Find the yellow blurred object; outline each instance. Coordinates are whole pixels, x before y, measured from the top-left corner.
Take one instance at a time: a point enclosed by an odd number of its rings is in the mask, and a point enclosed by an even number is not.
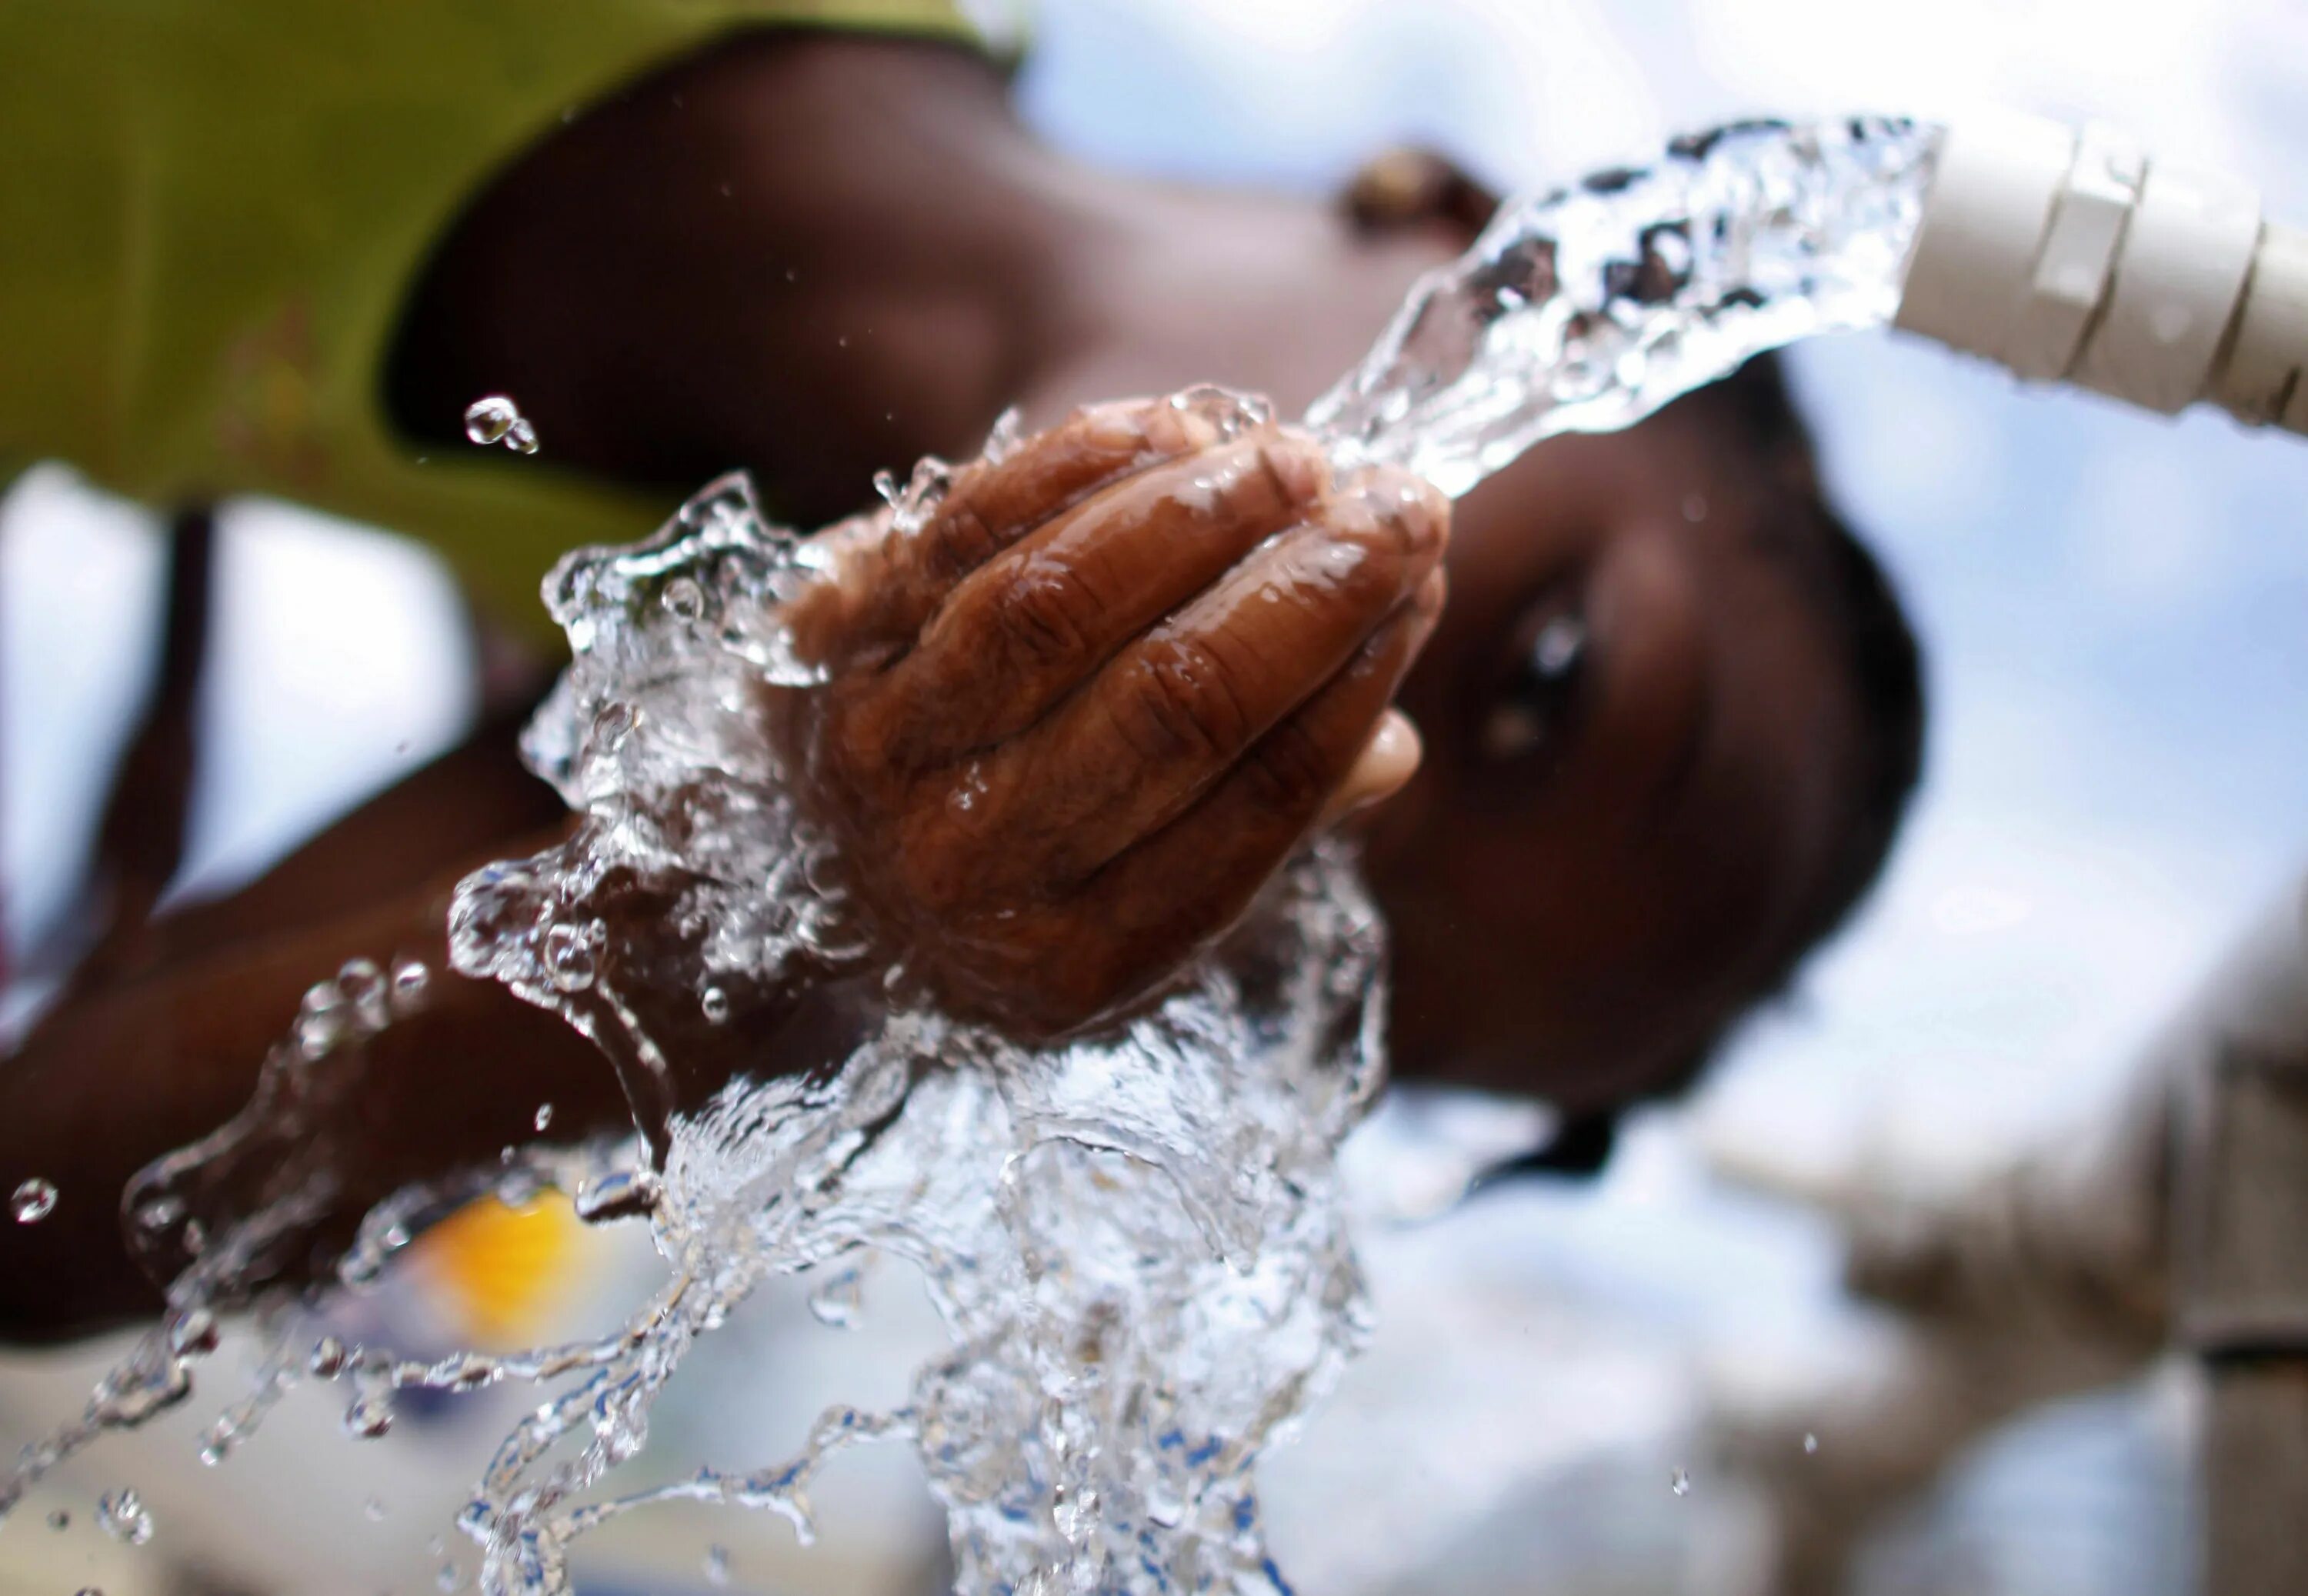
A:
[[[531,1343],[544,1335],[553,1310],[564,1302],[584,1264],[580,1253],[581,1224],[565,1196],[549,1191],[521,1206],[511,1206],[491,1196],[469,1204],[422,1236],[413,1265],[435,1291],[460,1338],[480,1349],[503,1349]]]

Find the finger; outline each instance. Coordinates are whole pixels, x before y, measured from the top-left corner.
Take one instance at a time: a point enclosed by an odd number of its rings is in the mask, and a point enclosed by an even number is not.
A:
[[[1033,529],[1108,485],[1219,442],[1232,424],[1210,401],[1191,394],[1167,399],[1135,399],[1086,407],[1052,428],[1026,439],[996,460],[981,459],[964,467],[918,531],[892,539],[883,584],[884,623],[910,634],[927,620],[956,583]]]
[[[961,581],[924,632],[920,646],[887,674],[885,712],[915,758],[934,759],[998,742],[1025,729],[1134,638],[1210,585],[1264,539],[1313,516],[1330,483],[1327,460],[1313,440],[1265,432],[1136,474],[1029,535]]]
[[[1004,827],[1038,838],[1056,871],[1085,875],[1179,815],[1254,745],[1356,657],[1366,640],[1440,567],[1449,502],[1429,486],[1399,472],[1372,472],[1328,504],[1320,520],[1297,526],[1259,549],[1166,622],[1126,648],[1044,723],[986,760],[1003,799]]]
[[[1166,828],[1109,863],[1092,886],[1090,902],[1098,922],[1112,928],[1114,969],[1102,977],[1124,1002],[1136,995],[1132,973],[1169,970],[1223,934],[1236,922],[1272,874],[1306,838],[1353,768],[1407,670],[1434,626],[1443,601],[1443,579],[1439,571],[1357,652],[1352,663],[1301,708],[1270,732],[1203,800]]]
[[[1399,709],[1390,708],[1382,714],[1362,747],[1348,774],[1316,819],[1316,829],[1327,828],[1400,790],[1416,772],[1424,750],[1414,723]]]

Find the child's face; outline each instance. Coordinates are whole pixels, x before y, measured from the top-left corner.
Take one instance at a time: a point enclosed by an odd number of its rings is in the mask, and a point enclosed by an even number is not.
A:
[[[1821,603],[1770,542],[1821,536],[1793,483],[1726,438],[1707,410],[1690,400],[1631,433],[1552,442],[1460,503],[1447,562],[1452,594],[1440,627],[1400,697],[1423,732],[1426,758],[1411,785],[1370,819],[1369,871],[1394,931],[1394,1049],[1400,1072],[1547,1095],[1572,1111],[1604,1106],[1662,1080],[1761,992],[1797,937],[1847,812],[1859,710]]]

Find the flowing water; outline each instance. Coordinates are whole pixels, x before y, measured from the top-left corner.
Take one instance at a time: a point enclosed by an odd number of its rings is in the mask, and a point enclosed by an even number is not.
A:
[[[556,1187],[590,1220],[646,1222],[668,1270],[664,1287],[614,1336],[514,1354],[417,1360],[311,1334],[293,1306],[275,1306],[257,1386],[209,1427],[202,1457],[221,1462],[297,1381],[341,1383],[353,1437],[389,1431],[396,1392],[535,1382],[541,1396],[489,1461],[461,1517],[492,1592],[565,1590],[572,1540],[606,1518],[676,1497],[766,1508],[810,1532],[810,1479],[828,1455],[865,1439],[909,1441],[948,1514],[959,1589],[977,1593],[1287,1590],[1262,1544],[1252,1465],[1328,1386],[1364,1328],[1364,1300],[1338,1195],[1335,1154],[1382,1080],[1382,932],[1342,844],[1319,844],[1281,873],[1227,959],[1208,959],[1154,1009],[1104,1038],[1034,1050],[926,1007],[900,970],[882,969],[833,852],[798,813],[757,712],[819,682],[781,617],[830,568],[829,545],[770,526],[736,476],[709,487],[648,544],[566,558],[546,587],[573,660],[526,737],[524,754],[581,819],[563,846],[476,872],[457,894],[450,945],[459,972],[501,982],[592,1037],[620,1073],[639,1134],[623,1144],[511,1150],[501,1170],[397,1197],[370,1214],[340,1272],[352,1290],[376,1281],[428,1219],[488,1188],[519,1199]],[[1424,279],[1377,348],[1307,418],[1341,466],[1396,462],[1458,493],[1554,431],[1619,427],[1761,350],[1813,332],[1888,322],[1936,137],[1907,123],[1857,120],[1808,126],[1742,125],[1678,143],[1658,163],[1508,206],[1465,259]],[[300,1239],[335,1190],[316,1129],[344,1111],[359,1043],[427,1001],[429,972],[355,962],[313,991],[240,1119],[149,1171],[131,1194],[133,1241],[177,1267],[166,1320],[95,1394],[82,1420],[28,1449],[0,1507],[80,1446],[183,1400],[224,1307]],[[617,1495],[606,1479],[645,1444],[652,1403],[690,1349],[770,1275],[819,1271],[821,1317],[852,1312],[856,1263],[868,1249],[915,1266],[952,1334],[893,1412],[831,1411],[789,1461],[709,1463],[669,1485]],[[822,1068],[779,1076],[768,1036],[804,988],[829,981],[878,982],[870,1024]],[[882,536],[913,536],[951,476],[926,461],[879,515]],[[1225,429],[1257,416],[1256,403],[1207,388],[1179,396]],[[505,442],[520,419],[509,401],[486,401],[476,438]]]

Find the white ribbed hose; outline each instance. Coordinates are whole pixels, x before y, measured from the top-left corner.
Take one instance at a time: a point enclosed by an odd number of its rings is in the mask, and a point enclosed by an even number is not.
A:
[[[2308,432],[2308,232],[2264,220],[2256,189],[2227,175],[2149,159],[2122,135],[2096,124],[2079,131],[2040,119],[2010,116],[1959,124],[1948,132],[1909,258],[1896,326],[1993,360],[2030,381],[2067,381],[2166,415],[2207,399],[2247,422]]]

